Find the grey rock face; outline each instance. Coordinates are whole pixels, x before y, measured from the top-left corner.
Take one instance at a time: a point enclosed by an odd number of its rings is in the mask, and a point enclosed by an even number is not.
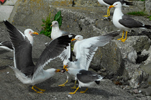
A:
[[[146,0],[145,5],[145,11],[149,14],[147,15],[151,15],[151,0]]]

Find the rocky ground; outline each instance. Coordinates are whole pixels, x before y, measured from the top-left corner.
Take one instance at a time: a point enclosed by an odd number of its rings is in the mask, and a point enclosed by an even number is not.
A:
[[[0,100],[13,100],[11,99],[18,100],[45,100],[65,100],[69,99],[70,100],[100,100],[98,99],[105,100],[151,100],[151,97],[143,95],[138,89],[130,89],[128,85],[124,85],[116,84],[107,78],[103,81],[99,85],[89,89],[86,93],[82,94],[79,92],[80,90],[84,90],[86,88],[82,88],[78,90],[76,94],[72,95],[69,95],[69,92],[73,91],[75,91],[69,87],[73,86],[73,82],[69,82],[65,87],[60,87],[57,85],[64,83],[66,79],[66,77],[64,74],[58,73],[53,77],[46,81],[37,85],[37,86],[47,90],[42,94],[38,94],[31,90],[31,86],[23,84],[16,78],[14,73],[10,67],[9,69],[9,66],[13,66],[13,53],[2,49],[0,49],[0,96],[1,94]],[[42,35],[40,35],[34,37],[35,43],[34,41],[33,52],[33,57],[35,63],[43,50],[45,48],[44,43],[50,41],[50,39],[49,38]],[[9,37],[5,27],[2,22],[1,24],[0,22],[0,41],[4,41],[9,39]],[[57,59],[49,63],[45,68],[55,67],[56,68],[61,68],[60,66],[62,65],[61,60]],[[27,28],[30,28],[27,26],[18,26],[16,27],[22,31]],[[39,32],[40,31],[36,30],[33,26],[32,30]]]

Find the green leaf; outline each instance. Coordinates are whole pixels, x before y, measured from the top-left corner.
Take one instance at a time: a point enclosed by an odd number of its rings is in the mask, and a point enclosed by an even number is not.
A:
[[[44,24],[46,22],[43,18],[42,21]]]
[[[61,17],[57,20],[59,24],[59,27],[61,27],[62,23],[62,17]]]
[[[61,17],[61,11],[57,12],[57,13],[54,18],[54,20],[58,21],[57,20]]]

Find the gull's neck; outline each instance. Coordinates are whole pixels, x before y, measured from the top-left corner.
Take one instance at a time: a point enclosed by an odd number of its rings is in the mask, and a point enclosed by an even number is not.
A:
[[[62,35],[60,31],[59,27],[52,27],[51,38],[54,39],[55,39],[61,36]]]
[[[32,46],[33,44],[33,36],[29,34],[25,34],[25,35],[28,39],[30,42]]]
[[[122,11],[122,7],[117,7],[119,8],[115,8],[114,12],[113,17],[120,16],[124,15],[123,14]]]
[[[122,7],[117,7],[119,8],[115,8],[113,16],[113,22],[114,24],[120,20],[118,19],[122,19],[122,17],[124,14],[122,12]]]

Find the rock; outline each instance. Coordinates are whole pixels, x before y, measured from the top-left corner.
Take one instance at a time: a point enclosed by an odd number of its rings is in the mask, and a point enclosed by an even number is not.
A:
[[[147,49],[148,50],[150,46],[150,38],[149,40],[147,36],[129,36],[125,43],[115,40],[114,40],[105,46],[99,49],[96,54],[99,57],[97,58],[96,59],[100,59],[101,66],[99,67],[103,67],[112,72],[116,74],[120,74],[120,72],[122,72],[122,70],[126,69],[124,63],[124,59],[131,60],[133,61],[130,62],[136,62],[133,60],[137,60],[136,59],[137,55],[135,54],[137,53],[131,54],[132,55],[136,56],[136,57],[134,57],[135,59],[130,59],[130,58],[130,53],[135,51],[136,52],[140,52],[144,50],[145,49]],[[96,64],[96,62],[92,62],[92,64],[93,66],[93,63]],[[122,74],[124,73],[121,73],[121,75]],[[147,41],[149,42],[146,42]],[[95,57],[94,59],[95,60]]]
[[[144,49],[141,53],[141,55],[148,55],[149,57],[144,61],[144,65],[146,65],[150,63],[151,63],[151,48],[150,46],[149,50]]]
[[[14,6],[17,0],[6,0],[6,2],[2,5],[9,6]]]
[[[151,0],[145,0],[145,11],[149,14],[147,15],[151,15]]]
[[[148,74],[149,74],[149,77],[147,81],[150,86],[151,84],[151,66],[150,68],[151,64],[151,63],[145,65],[143,64],[140,65],[141,70],[142,70]]]
[[[147,96],[151,96],[151,87],[149,87],[145,89],[142,89],[142,93],[146,95]]]
[[[4,19],[8,20],[13,9],[13,6],[0,6],[0,22],[3,22]]]
[[[144,72],[138,69],[133,73],[132,77],[131,75],[131,80],[129,82],[131,87],[136,88],[140,87],[140,85],[142,82],[147,80],[148,78],[148,74],[147,74]]]

